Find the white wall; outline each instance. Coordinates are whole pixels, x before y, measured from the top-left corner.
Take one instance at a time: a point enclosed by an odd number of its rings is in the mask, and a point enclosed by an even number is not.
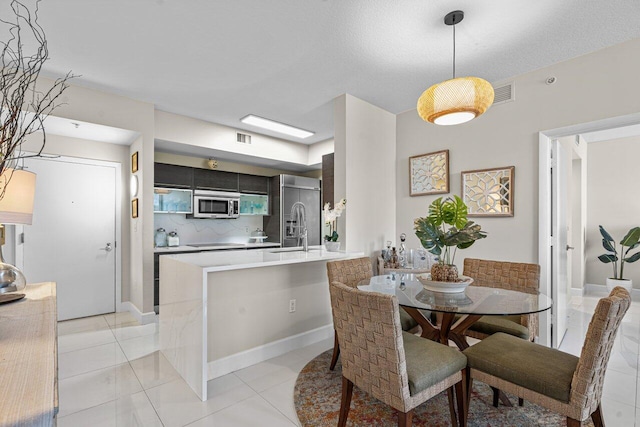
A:
[[[338,223],[340,239],[348,251],[362,251],[367,255],[371,255],[382,248],[386,240],[396,240],[395,183],[395,143],[396,121],[395,115],[359,99],[347,94],[336,98],[334,104],[335,144],[334,185],[335,201],[345,197],[347,201],[346,209]]]
[[[329,154],[334,152],[334,139],[329,139],[327,140],[318,142],[309,146],[308,159],[308,165],[322,165],[322,156]]]
[[[308,145],[282,140],[244,131],[242,133],[252,134],[251,144],[243,144],[236,142],[236,134],[238,130],[217,124],[161,111],[155,111],[155,137],[160,140],[242,154],[269,159],[307,165],[309,160]]]
[[[640,136],[605,141],[589,143],[588,148],[589,161],[588,166],[587,190],[588,208],[586,250],[586,283],[595,284],[605,284],[605,279],[613,276],[612,264],[603,264],[596,257],[605,253],[601,242],[602,238],[597,227],[601,224],[611,235],[618,244],[630,228],[640,226],[640,192],[638,188],[637,170],[640,157]],[[632,264],[625,264],[624,278],[633,280],[635,288],[640,288],[640,261]]]
[[[414,218],[426,215],[429,203],[437,196],[409,197],[409,183],[408,160],[410,156],[445,149],[450,149],[451,194],[460,194],[460,171],[515,165],[515,215],[511,218],[474,218],[488,233],[488,237],[458,255],[455,263],[461,266],[465,256],[521,262],[538,262],[538,132],[607,118],[640,112],[640,98],[635,90],[640,64],[640,38],[602,50],[509,79],[515,82],[515,101],[492,107],[482,116],[465,124],[454,126],[437,126],[422,121],[413,109],[397,116],[397,184],[397,216],[396,235],[402,231],[411,230]],[[420,241],[409,231],[408,247],[418,247]],[[554,85],[545,85],[545,79],[553,75],[558,79]],[[426,87],[434,82],[424,82]]]
[[[153,312],[153,168],[154,142],[154,106],[151,104],[71,84],[60,99],[61,106],[55,110],[54,115],[68,119],[104,125],[137,132],[142,136],[129,149],[129,154],[139,151],[139,170],[138,175],[140,184],[139,207],[140,216],[138,220],[130,222],[130,278],[130,301],[143,313]],[[41,78],[37,85],[47,87],[52,84],[49,79]],[[123,228],[130,215],[127,210],[127,216],[122,218]],[[128,185],[129,179],[128,174],[124,185]],[[124,169],[130,172],[130,165]],[[125,204],[130,207],[130,200]],[[123,282],[127,282],[124,275]],[[130,192],[124,191],[127,196]]]

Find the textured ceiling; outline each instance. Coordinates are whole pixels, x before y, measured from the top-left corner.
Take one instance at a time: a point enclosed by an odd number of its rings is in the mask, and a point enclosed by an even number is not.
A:
[[[450,10],[463,9],[466,19],[457,26],[457,75],[476,75],[495,82],[640,36],[640,1],[548,0],[436,1],[414,0],[101,0],[43,0],[39,19],[47,34],[51,58],[44,71],[55,77],[69,70],[82,75],[75,83],[153,103],[159,109],[251,131],[258,131],[238,121],[247,114],[254,114],[317,132],[305,141],[289,137],[293,141],[311,143],[333,137],[332,99],[346,92],[395,113],[415,108],[417,98],[429,85],[451,77],[452,31],[441,20]]]

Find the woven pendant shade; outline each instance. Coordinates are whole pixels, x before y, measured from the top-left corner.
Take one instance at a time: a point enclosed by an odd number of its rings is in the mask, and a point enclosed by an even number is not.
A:
[[[434,85],[427,89],[420,97],[417,104],[418,114],[423,120],[440,125],[453,125],[466,122],[482,114],[492,105],[494,98],[494,91],[492,85],[484,79],[473,77],[461,77],[448,80]]]

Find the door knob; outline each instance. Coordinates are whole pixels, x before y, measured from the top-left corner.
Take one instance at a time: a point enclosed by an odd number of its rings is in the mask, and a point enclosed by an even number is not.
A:
[[[567,245],[566,248],[566,250],[571,250],[575,249],[574,247]]]
[[[111,243],[108,243],[107,242],[106,247],[100,249],[105,251],[107,252],[111,252],[113,248],[112,249]]]

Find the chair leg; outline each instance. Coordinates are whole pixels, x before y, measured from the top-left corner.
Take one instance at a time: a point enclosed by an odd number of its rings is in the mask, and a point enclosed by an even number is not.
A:
[[[499,393],[500,393],[499,389],[495,388],[496,387],[491,387],[491,388],[493,392],[493,406],[497,408],[499,405]]]
[[[601,405],[600,403],[597,408],[591,415],[591,417],[595,427],[605,427],[604,420],[602,416]]]
[[[457,418],[455,410],[454,397],[454,387],[452,386],[447,389],[447,391],[449,403],[450,414],[452,422],[452,426],[455,426],[457,423]]]
[[[467,370],[466,368],[461,371],[462,377],[461,381],[455,385],[455,386],[458,414],[459,427],[466,427],[467,421],[466,419],[467,415],[467,394],[466,390],[467,382],[466,376],[467,374]]]
[[[336,364],[340,353],[340,349],[338,339],[337,333],[334,329],[334,344],[333,353],[330,365],[330,370],[334,370]]]
[[[342,379],[342,396],[339,417],[338,427],[345,427],[347,419],[350,408],[353,386],[353,382],[352,382],[343,376]]]
[[[410,427],[412,426],[412,422],[413,410],[410,411],[406,413],[400,412],[398,412],[398,427]]]
[[[518,404],[521,408],[524,404],[524,400],[523,398],[519,398],[518,400]]]
[[[466,389],[466,410],[467,412],[465,416],[465,421],[469,420],[468,419],[468,414],[473,385],[473,379],[471,376],[471,370],[467,366],[466,371],[466,382],[467,380]]]
[[[567,417],[567,427],[581,427],[582,424],[581,421],[580,421]]]

